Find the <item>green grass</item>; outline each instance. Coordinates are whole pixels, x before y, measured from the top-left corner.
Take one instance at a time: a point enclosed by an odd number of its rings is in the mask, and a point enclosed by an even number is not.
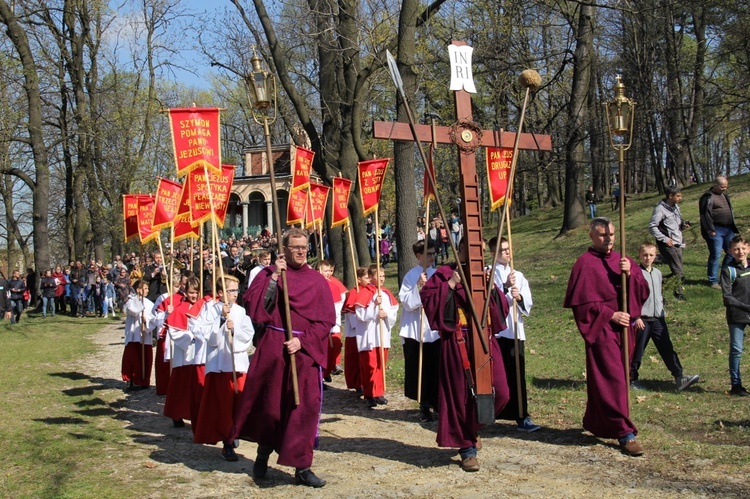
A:
[[[19,326],[0,323],[0,409],[4,419],[0,426],[0,495],[7,497],[130,497],[156,490],[164,472],[145,466],[149,453],[133,445],[133,435],[115,415],[120,380],[95,378],[71,366],[95,349],[91,336],[107,322],[103,319],[25,318]],[[748,399],[728,396],[728,336],[720,293],[705,286],[706,248],[698,229],[697,200],[707,185],[685,189],[682,213],[695,224],[686,234],[685,269],[688,282],[685,292],[688,301],[667,303],[669,330],[686,373],[699,373],[703,381],[687,392],[676,393],[670,375],[652,344],[648,347],[640,374],[647,390],[633,393],[633,418],[648,453],[647,470],[678,480],[690,464],[699,466],[702,480],[721,480],[721,476],[739,476],[750,463],[750,423]],[[580,428],[586,399],[584,375],[584,345],[569,311],[561,307],[571,265],[589,244],[586,227],[578,229],[556,239],[563,215],[560,209],[539,211],[512,222],[515,264],[529,278],[535,303],[527,323],[527,374],[531,415],[544,427],[561,430]],[[627,224],[628,252],[633,255],[641,241],[648,239],[646,227],[658,195],[640,195],[629,199]],[[750,229],[750,177],[730,178],[730,191],[740,228]],[[401,391],[404,363],[396,326],[393,331],[388,376],[388,391]],[[387,287],[397,295],[396,264],[387,267]],[[747,355],[742,366],[746,378],[750,378]],[[132,463],[131,473],[123,473],[123,461]],[[601,215],[613,215],[607,207],[600,206]]]
[[[671,474],[678,462],[710,462],[714,473],[737,473],[750,464],[750,410],[747,398],[728,396],[728,335],[721,293],[708,287],[705,267],[708,251],[700,234],[698,200],[709,184],[689,186],[683,191],[682,214],[693,226],[685,232],[684,266],[687,282],[685,290],[687,302],[675,302],[667,292],[667,321],[671,337],[686,374],[701,374],[701,383],[679,394],[675,389],[672,377],[652,343],[647,347],[639,377],[648,390],[632,393],[633,419],[649,454],[649,466],[653,471]],[[529,278],[534,300],[531,316],[527,318],[527,381],[529,388],[529,410],[535,421],[543,426],[561,429],[580,428],[586,400],[584,345],[570,311],[561,307],[571,266],[589,245],[588,227],[582,227],[557,238],[563,214],[561,208],[536,211],[532,215],[512,221],[515,266]],[[647,228],[653,208],[661,198],[657,193],[631,196],[627,203],[626,232],[627,254],[636,257],[639,244],[650,239]],[[738,226],[750,238],[750,175],[730,179],[730,193]],[[393,388],[403,376],[403,360],[395,329],[390,357],[389,380]],[[602,202],[597,215],[611,217],[617,228],[619,215]],[[387,287],[397,292],[395,269],[388,269]],[[746,379],[750,379],[750,358],[745,356],[741,367]],[[487,228],[486,237],[494,236],[497,228]],[[664,275],[669,274],[667,265],[659,265]]]
[[[20,323],[12,326],[5,320],[0,327],[0,411],[3,416],[0,432],[0,470],[0,494],[5,497],[131,497],[143,478],[117,475],[118,461],[131,458],[131,438],[115,415],[113,407],[117,393],[110,389],[118,385],[118,380],[93,378],[70,366],[95,350],[90,335],[107,323],[106,319],[79,319],[58,316],[54,318],[29,317],[25,315]]]

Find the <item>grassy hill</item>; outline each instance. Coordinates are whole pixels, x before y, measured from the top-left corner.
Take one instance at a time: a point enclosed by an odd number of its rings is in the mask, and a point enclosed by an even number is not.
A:
[[[650,460],[655,468],[675,466],[675,461],[700,459],[727,466],[728,473],[750,463],[750,410],[747,398],[729,397],[728,351],[729,341],[721,292],[708,286],[706,275],[707,247],[700,234],[698,199],[711,185],[701,184],[683,189],[682,214],[693,225],[685,233],[684,269],[686,277],[685,302],[676,302],[667,291],[667,321],[673,342],[686,374],[701,374],[701,382],[683,393],[676,392],[672,378],[652,343],[647,347],[639,374],[646,390],[632,392],[633,419],[651,456],[656,452],[660,458]],[[571,266],[589,245],[588,226],[577,229],[562,237],[557,237],[562,219],[562,208],[538,211],[513,221],[512,226],[515,266],[529,278],[534,302],[530,317],[526,319],[527,341],[527,380],[529,387],[529,411],[537,424],[559,428],[580,427],[586,400],[584,343],[574,323],[571,311],[561,307]],[[645,241],[654,241],[646,229],[654,207],[662,197],[656,193],[629,196],[626,214],[627,255],[637,257],[638,246]],[[729,189],[738,227],[750,238],[750,174],[730,179]],[[391,350],[391,388],[401,380],[402,370],[399,347]],[[612,210],[608,203],[600,203],[597,215],[611,217],[617,228],[620,215]],[[746,385],[750,385],[750,356],[746,355],[741,366]],[[396,290],[395,275],[387,283],[392,290]],[[661,263],[662,274],[669,275],[669,268]],[[493,230],[487,229],[487,238],[495,234]],[[614,248],[620,250],[618,239]]]

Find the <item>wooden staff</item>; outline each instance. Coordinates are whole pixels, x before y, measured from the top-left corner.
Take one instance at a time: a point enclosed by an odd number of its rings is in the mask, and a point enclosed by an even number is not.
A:
[[[518,321],[519,317],[518,304],[514,297],[513,300],[513,312],[514,350],[516,379],[517,401],[519,419],[524,417],[522,395],[522,385],[520,363],[519,339],[518,330],[519,325]],[[508,235],[510,273],[514,273],[514,263],[510,215],[507,209],[505,213]],[[498,247],[502,244],[498,238],[497,243]],[[494,281],[494,274],[492,274]]]
[[[419,331],[420,335],[419,344],[418,370],[417,391],[417,402],[421,404],[422,384],[423,355],[424,335],[424,315],[423,306],[420,302],[419,315]],[[426,253],[428,252],[429,240],[429,229],[425,234],[425,243],[421,261],[421,265],[424,273],[427,271],[426,261]],[[428,197],[426,204],[426,219],[429,219],[430,209],[430,201]]]
[[[217,256],[223,293],[227,295],[226,286],[226,281],[224,277],[223,261],[220,254],[219,241],[216,219],[218,215],[215,211],[213,201],[208,175],[205,163],[204,164],[204,173],[206,180],[206,184],[212,218],[212,239],[214,242],[213,250]],[[237,375],[235,365],[233,342],[233,332],[227,328],[228,337],[230,349],[230,354],[232,361],[232,369],[234,392],[238,394],[237,381]],[[214,295],[216,295],[216,272],[212,272],[213,282],[213,287]]]
[[[377,295],[381,302],[378,308],[378,313],[382,309],[382,297],[380,281],[379,277],[380,269],[379,233],[380,229],[378,219],[378,208],[375,211],[375,227],[376,263],[376,271]],[[383,379],[384,393],[386,390],[386,379],[384,351],[384,343],[385,337],[384,324],[382,319],[378,317],[380,345],[380,359],[383,375]]]
[[[204,226],[202,221],[200,227],[200,236],[198,240],[199,251],[200,255],[199,263],[200,281],[200,296],[202,297],[204,294],[204,265],[205,265],[203,257],[203,238]]]
[[[277,191],[271,146],[271,140],[268,117],[263,120],[270,185],[272,194],[272,200],[274,220],[274,226],[277,237],[277,250],[279,255],[283,255],[283,247],[280,217],[280,209]],[[287,341],[291,341],[293,337],[290,306],[289,303],[289,293],[287,282],[286,270],[281,270],[281,275],[284,310],[284,316]],[[295,405],[299,405],[300,401],[296,362],[295,354],[290,354],[290,366]]]
[[[165,274],[167,270],[166,261],[160,237],[157,238],[157,243],[162,263],[161,275],[161,279],[165,279]],[[170,277],[166,279],[166,284],[168,296],[172,294],[169,291],[170,289],[171,273]]]
[[[324,260],[325,258],[324,252],[323,235],[323,224],[321,219],[319,226],[318,227],[319,252],[319,256],[318,261],[320,262]]]
[[[347,221],[345,229],[347,233],[348,237],[350,251],[355,271],[355,285],[358,293],[359,291],[359,286],[356,271],[358,267],[358,263],[354,249],[352,232],[351,225]]]
[[[145,313],[145,303],[144,298],[142,294],[142,285],[143,281],[141,281],[140,289],[137,291],[141,293],[140,297],[142,306],[141,319],[140,343],[141,349],[141,361],[142,381],[145,381],[146,372],[145,363],[145,341],[144,337],[146,333],[145,328],[146,328]]]
[[[492,268],[490,274],[493,278],[488,280],[487,287],[488,298],[494,282],[494,275],[497,260],[499,255],[500,245],[504,222],[509,208],[513,192],[514,179],[517,165],[517,158],[522,130],[524,122],[526,110],[530,93],[541,85],[541,77],[535,70],[527,69],[522,72],[518,79],[519,84],[526,88],[525,95],[519,120],[519,124],[516,132],[515,137],[507,188],[503,206],[504,215],[500,220],[497,236],[498,242],[492,262]],[[490,298],[485,302],[485,307],[482,316],[482,328],[486,327],[488,321]],[[512,254],[512,247],[509,240],[509,244]]]
[[[626,242],[625,219],[625,188],[624,153],[625,149],[622,144],[619,148],[619,181],[620,185],[619,200],[619,214],[620,220],[619,229],[621,258],[626,258]],[[623,360],[628,409],[628,416],[631,412],[630,375],[629,340],[629,326],[622,326]],[[621,299],[621,309],[624,313],[628,313],[628,275],[621,271],[621,286],[622,290]]]

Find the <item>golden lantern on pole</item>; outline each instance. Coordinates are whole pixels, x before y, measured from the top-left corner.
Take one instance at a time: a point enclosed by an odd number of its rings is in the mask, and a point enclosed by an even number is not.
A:
[[[252,115],[255,122],[259,125],[263,125],[265,138],[267,169],[269,176],[273,207],[273,228],[276,233],[278,255],[284,254],[280,215],[280,209],[275,178],[274,165],[271,143],[270,125],[274,123],[277,117],[276,94],[276,83],[275,76],[269,71],[262,69],[261,65],[262,61],[253,48],[253,54],[251,58],[252,70],[245,78],[245,82],[248,88],[248,96],[252,109]],[[281,275],[287,342],[293,338],[286,272],[282,270]],[[295,405],[299,405],[299,392],[295,354],[290,354],[290,363]]]
[[[625,96],[625,86],[618,74],[613,89],[615,94],[613,99],[605,103],[610,144],[618,152],[619,174],[619,184],[620,252],[622,257],[626,257],[625,218],[625,151],[632,146],[635,102]],[[626,387],[628,387],[628,407],[630,411],[630,398],[629,387],[630,377],[628,327],[623,327],[623,360],[625,375]],[[627,275],[622,272],[621,277],[622,294],[621,299],[621,311],[628,313],[628,302]]]

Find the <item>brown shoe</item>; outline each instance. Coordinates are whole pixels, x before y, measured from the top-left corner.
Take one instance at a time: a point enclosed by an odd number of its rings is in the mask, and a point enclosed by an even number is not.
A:
[[[620,445],[621,450],[623,454],[635,457],[644,455],[644,449],[635,439],[631,439]]]
[[[463,459],[461,463],[461,467],[464,471],[469,472],[477,472],[480,468],[478,460],[476,457],[470,457]]]

